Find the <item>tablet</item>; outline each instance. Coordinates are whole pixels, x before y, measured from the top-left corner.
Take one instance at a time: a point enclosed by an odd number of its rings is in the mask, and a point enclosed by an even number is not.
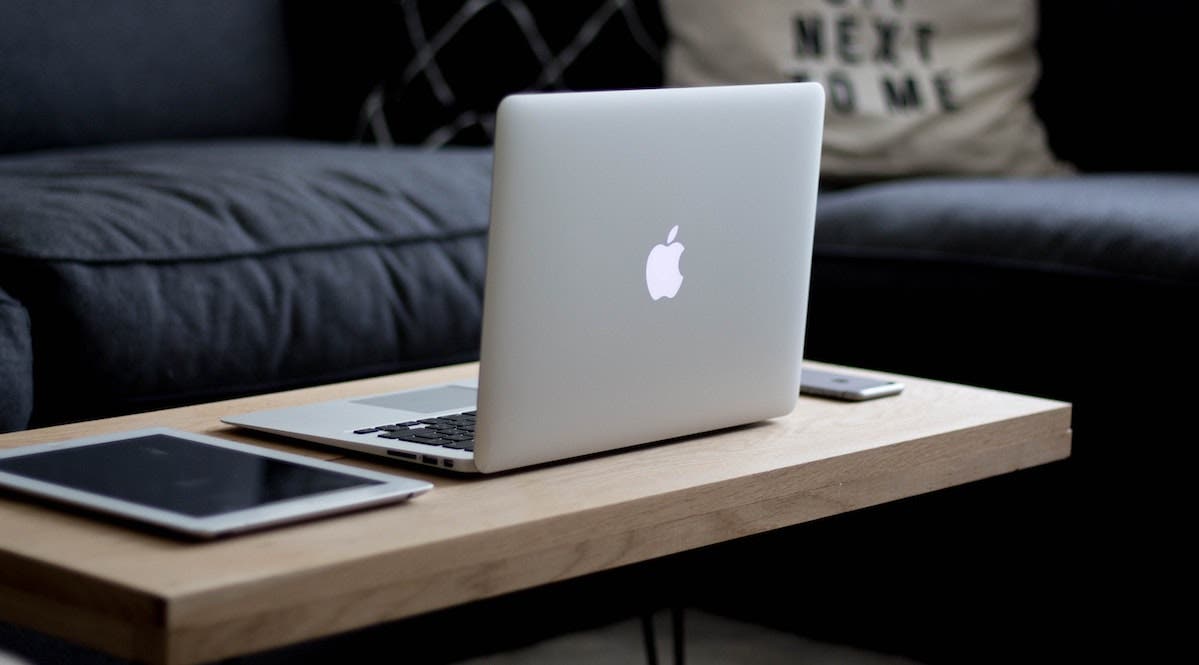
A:
[[[430,483],[168,428],[152,428],[0,450],[0,487],[109,514],[196,537],[210,538],[318,516],[408,499],[432,488]]]

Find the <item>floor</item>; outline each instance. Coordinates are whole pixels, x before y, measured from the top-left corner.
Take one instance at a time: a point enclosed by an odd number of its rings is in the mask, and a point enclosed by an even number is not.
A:
[[[917,665],[916,661],[903,657],[866,651],[847,646],[818,642],[797,636],[731,620],[689,609],[685,616],[685,659],[689,665],[834,665]],[[558,637],[520,650],[463,661],[458,665],[545,665],[567,663],[574,665],[624,665],[646,663],[640,621],[628,620],[597,629]],[[658,647],[658,664],[668,665],[673,662],[669,615],[664,612],[655,616],[655,630]]]
[[[818,641],[689,609],[685,615],[685,659],[688,665],[863,665],[919,665],[916,660]],[[630,619],[595,629],[560,636],[520,649],[457,662],[453,665],[650,665],[643,647],[643,636],[640,620]],[[125,661],[63,643],[25,630],[0,624],[0,665],[126,665]],[[661,612],[654,616],[658,650],[657,664],[673,665],[671,630],[668,612]],[[4,648],[6,634],[32,644],[38,657],[22,657]],[[258,659],[267,663],[292,661],[291,657]],[[318,655],[302,661],[306,663],[331,662]],[[376,662],[396,662],[390,658],[381,656]]]

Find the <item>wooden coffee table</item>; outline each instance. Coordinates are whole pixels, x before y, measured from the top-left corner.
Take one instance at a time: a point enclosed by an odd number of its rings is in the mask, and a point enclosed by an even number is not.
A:
[[[199,663],[263,650],[584,575],[1059,460],[1071,454],[1071,405],[1060,402],[907,377],[903,395],[860,404],[805,398],[788,417],[706,435],[492,477],[469,478],[435,475],[329,449],[264,438],[219,424],[219,416],[249,410],[400,389],[470,376],[476,367],[470,364],[0,436],[0,446],[8,447],[150,426],[169,426],[427,478],[437,489],[408,503],[211,542],[189,542],[0,494],[0,618],[130,659],[155,663]]]

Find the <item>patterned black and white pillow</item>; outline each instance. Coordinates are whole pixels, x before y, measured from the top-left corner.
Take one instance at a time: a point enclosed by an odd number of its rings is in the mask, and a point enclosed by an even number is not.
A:
[[[435,147],[448,144],[487,145],[493,140],[495,110],[504,96],[515,92],[658,87],[663,81],[661,58],[667,36],[656,0],[399,0],[392,5],[393,41],[389,48],[386,79],[367,97],[361,112],[360,139],[385,144],[415,144]]]

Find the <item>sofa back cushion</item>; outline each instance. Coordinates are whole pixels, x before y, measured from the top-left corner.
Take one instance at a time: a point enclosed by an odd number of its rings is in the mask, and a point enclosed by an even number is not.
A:
[[[238,0],[234,2],[198,2],[194,0],[6,0],[0,4],[0,153],[49,147],[168,138],[278,134],[287,131],[292,100],[292,73],[285,27],[285,0]]]

